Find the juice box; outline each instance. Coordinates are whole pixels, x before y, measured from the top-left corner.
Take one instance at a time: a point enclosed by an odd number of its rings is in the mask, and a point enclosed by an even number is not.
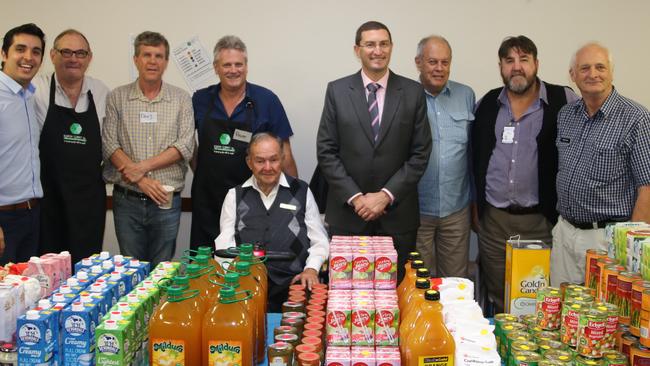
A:
[[[350,320],[351,324],[351,344],[354,346],[374,346],[375,328],[375,308],[374,301],[370,300],[357,300],[352,302],[352,308]]]
[[[383,366],[401,366],[400,352],[398,347],[376,347],[375,352],[375,357],[378,365]]]
[[[336,347],[328,347],[326,353],[325,366],[351,366],[351,360],[350,349],[347,347]]]
[[[375,260],[374,287],[376,289],[392,289],[396,288],[397,280],[397,253],[394,249],[392,250],[377,252]]]
[[[612,237],[614,245],[615,251],[615,259],[617,259],[619,264],[624,265],[626,264],[628,252],[627,247],[627,232],[635,230],[644,229],[650,228],[650,225],[646,224],[642,222],[622,222],[614,225],[613,230],[613,235]]]
[[[49,259],[56,263],[57,272],[58,272],[56,277],[59,282],[54,285],[54,289],[58,288],[64,280],[70,277],[66,275],[67,266],[65,262],[65,258],[61,256],[57,253],[47,253],[40,256],[41,259],[44,260]]]
[[[96,264],[93,260],[92,258],[84,258],[74,264],[74,270],[75,274],[80,272],[80,271],[84,269],[88,269],[94,265]]]
[[[354,362],[353,364],[356,366],[377,366],[375,355],[375,351],[374,347],[352,347],[350,352],[351,358]]]
[[[72,261],[71,254],[67,251],[63,251],[57,254],[56,254],[59,258],[59,259],[64,266],[64,275],[61,279],[66,279],[72,276]]]
[[[375,346],[399,346],[399,335],[398,331],[400,314],[397,302],[388,300],[380,300],[375,302]]]
[[[0,309],[2,309],[4,313],[0,317],[0,342],[11,342],[14,334],[16,331],[16,310],[17,305],[13,285],[4,283],[0,283]]]
[[[372,289],[374,286],[374,276],[375,256],[370,249],[355,249],[353,253],[352,270],[352,289]]]
[[[149,275],[150,269],[150,263],[145,261],[140,261],[137,259],[130,259],[127,265],[129,268],[133,268],[139,271],[141,275],[139,280],[138,282],[142,281],[145,277]]]
[[[329,268],[329,284],[331,289],[348,289],[352,288],[352,262],[353,258],[351,250],[337,250],[330,253]]]
[[[58,288],[60,281],[60,273],[58,261],[50,258],[46,259],[42,259],[38,257],[31,257],[28,263],[28,266],[23,273],[23,275],[37,279],[41,287],[41,297],[47,297],[53,292],[55,288]]]
[[[94,360],[96,317],[96,304],[75,302],[65,308],[62,313],[63,354],[63,366],[91,365]]]
[[[30,310],[25,314],[18,318],[17,327],[18,365],[33,365],[48,364],[53,361],[54,351],[54,340],[52,330],[52,319],[51,314],[42,314],[36,310]]]
[[[533,314],[535,311],[535,305],[537,290],[542,287],[550,285],[550,247],[539,240],[508,240],[506,243],[506,253],[505,296],[504,302],[505,312],[515,315],[520,315]]]
[[[350,336],[351,330],[351,306],[349,302],[345,301],[333,302],[328,303],[326,319],[326,328],[327,342],[328,346],[351,346],[351,340]]]
[[[131,352],[132,340],[129,338],[127,322],[120,322],[112,320],[108,320],[97,326],[95,335],[96,345],[95,354],[97,366],[126,366],[130,364],[131,360]]]

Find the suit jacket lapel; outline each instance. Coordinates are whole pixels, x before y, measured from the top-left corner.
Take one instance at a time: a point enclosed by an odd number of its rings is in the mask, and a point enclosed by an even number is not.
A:
[[[399,80],[391,70],[389,75],[384,103],[384,107],[382,115],[379,135],[376,144],[378,147],[388,133],[392,125],[395,114],[400,104],[402,93],[402,88],[399,82]]]
[[[368,104],[360,72],[353,76],[350,85],[350,98],[359,122],[361,128],[371,144],[374,145],[375,143],[372,130],[370,124],[370,114],[368,110]]]

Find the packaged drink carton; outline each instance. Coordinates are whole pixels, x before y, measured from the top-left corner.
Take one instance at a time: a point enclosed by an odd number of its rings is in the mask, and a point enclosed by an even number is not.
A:
[[[63,325],[62,329],[63,339],[63,366],[92,365],[94,361],[95,335],[95,329],[97,325],[95,316],[96,308],[96,304],[76,302],[64,308],[62,315],[62,321]]]
[[[84,268],[80,269],[80,272],[84,272],[88,273],[86,275],[82,275],[82,279],[83,278],[87,279],[90,283],[93,283],[104,274],[105,274],[104,270],[102,269],[100,265],[94,265],[88,268]],[[78,273],[77,273],[75,277],[80,278]]]
[[[138,282],[142,281],[146,277],[149,275],[150,269],[150,263],[145,261],[140,261],[136,259],[132,259],[128,261],[127,267],[137,269],[140,273],[140,279]]]
[[[180,263],[178,262],[164,261],[165,262],[161,262],[155,267],[154,271],[163,272],[165,272],[169,277],[170,278],[177,275],[180,268]]]
[[[54,304],[51,308],[41,311],[41,314],[51,317],[51,326],[53,337],[54,344],[53,353],[53,360],[55,360],[57,365],[62,364],[63,360],[63,351],[62,322],[61,314],[66,304]]]
[[[325,366],[352,366],[350,351],[349,347],[328,347],[326,353]]]
[[[628,254],[627,245],[627,232],[642,229],[646,229],[650,228],[650,225],[642,222],[622,222],[614,225],[613,232],[613,241],[615,249],[615,259],[617,259],[618,263],[622,265],[626,264]]]
[[[64,266],[64,274],[63,279],[66,279],[72,276],[72,259],[70,253],[67,251],[63,251],[57,254],[57,255]]]
[[[60,273],[58,260],[50,259],[42,259],[38,257],[31,257],[28,263],[28,266],[23,273],[23,275],[37,279],[41,287],[41,298],[49,296],[59,285],[60,281]]]
[[[504,302],[505,308],[505,312],[515,315],[520,315],[533,314],[535,311],[535,305],[537,290],[550,285],[550,247],[542,242],[537,240],[508,240],[506,243],[506,254],[505,297]]]
[[[351,346],[351,340],[350,336],[351,332],[351,306],[349,302],[333,302],[327,305],[326,326],[327,346]]]
[[[131,362],[131,351],[132,341],[129,337],[128,323],[124,322],[119,322],[111,320],[105,322],[100,324],[96,329],[96,333],[95,337],[96,347],[95,357],[97,366],[128,366]]]
[[[372,289],[374,286],[374,264],[375,257],[371,250],[365,249],[357,249],[353,252],[352,273],[352,289]]]
[[[363,299],[364,300],[374,300],[374,291],[369,289],[365,289],[361,290],[352,290],[351,293],[351,299],[359,300]]]
[[[90,256],[91,259],[102,261],[105,260],[112,259],[112,257],[108,251],[103,251],[99,253],[96,253]]]
[[[0,283],[0,307],[3,311],[3,313],[0,317],[0,342],[11,342],[16,331],[16,324],[17,314],[16,310],[17,304],[17,300],[15,297],[15,291],[13,285],[6,283]]]
[[[391,251],[384,251],[378,252],[375,259],[374,288],[377,289],[392,289],[396,288],[397,282],[397,253],[394,249]]]
[[[143,288],[148,292],[149,292],[152,297],[152,298],[154,305],[158,305],[159,304],[161,295],[160,288],[157,286],[151,281],[146,280],[141,282],[141,283],[137,285],[136,289]],[[136,290],[139,291],[144,291],[142,290]]]
[[[40,283],[34,278],[29,277],[20,275],[15,275],[9,274],[1,281],[7,283],[22,283],[24,288],[24,304],[25,308],[21,310],[21,315],[28,309],[32,309],[41,297],[41,292]]]
[[[67,272],[71,265],[66,262],[66,258],[58,253],[47,253],[40,256],[41,260],[50,259],[57,263],[56,264],[58,269],[58,276],[59,281],[58,285],[54,288],[56,288],[68,278]]]
[[[100,284],[96,283],[89,287],[87,291],[82,292],[81,294],[90,293],[99,303],[100,311],[102,316],[107,313],[112,306],[113,293],[112,290],[105,287]]]
[[[351,344],[354,346],[374,346],[375,328],[374,330],[375,322],[375,307],[373,301],[361,300],[354,300],[352,303],[352,308],[350,322],[351,320]]]
[[[374,347],[352,347],[350,353],[352,361],[354,359],[353,365],[358,366],[377,366],[375,351]]]
[[[25,287],[23,283],[19,282],[9,283],[10,282],[0,281],[0,288],[4,288],[8,290],[9,294],[3,296],[9,296],[13,299],[12,304],[6,308],[0,307],[5,313],[0,313],[0,317],[4,317],[6,316],[12,319],[14,326],[16,320],[20,315],[24,314],[26,310],[25,295]],[[10,315],[9,312],[14,313]],[[15,325],[14,327],[13,327],[15,332]]]
[[[329,284],[331,289],[348,289],[352,288],[352,252],[348,250],[337,251],[330,252],[329,271]]]
[[[376,347],[375,352],[375,356],[377,365],[382,366],[400,366],[401,362],[399,348],[397,347]]]
[[[39,365],[44,364],[48,365],[53,361],[54,355],[54,340],[52,330],[52,319],[51,314],[42,314],[36,310],[30,310],[25,314],[18,318],[17,327],[18,365]]]
[[[137,285],[137,284],[142,281],[138,278],[137,273],[138,275],[138,269],[129,268],[122,272],[121,275],[125,285],[125,290],[126,294],[130,293]]]
[[[387,301],[381,300],[379,301],[375,301],[375,322],[374,326],[375,330],[375,346],[399,346],[399,324],[400,314],[398,305],[396,301]]]
[[[93,260],[92,258],[84,258],[74,264],[74,271],[75,275],[77,273],[83,269],[88,269],[94,265],[96,264]]]
[[[135,303],[130,303],[126,301],[121,301],[111,308],[111,312],[114,311],[120,311],[126,319],[132,322],[136,332],[135,336],[136,340],[141,342],[145,339],[144,334],[147,332],[137,330],[147,329],[145,325],[144,316],[144,312],[142,306],[139,302]]]
[[[69,285],[63,285],[53,292],[53,294],[57,293],[61,293],[66,294],[66,295],[71,294],[76,296],[87,288],[87,283],[81,282],[81,284],[71,286]]]

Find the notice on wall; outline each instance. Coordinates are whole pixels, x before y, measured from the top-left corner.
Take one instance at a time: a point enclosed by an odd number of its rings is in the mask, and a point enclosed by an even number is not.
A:
[[[195,36],[183,42],[172,49],[172,57],[175,63],[189,87],[191,93],[211,85],[216,84],[218,80],[212,64],[212,55],[208,53],[197,36]]]

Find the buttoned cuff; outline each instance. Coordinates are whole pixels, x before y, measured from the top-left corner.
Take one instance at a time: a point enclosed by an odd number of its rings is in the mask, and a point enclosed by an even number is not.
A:
[[[316,257],[308,257],[304,269],[308,269],[309,268],[313,269],[318,273],[319,273],[321,268],[324,261],[324,259]]]
[[[389,197],[391,201],[390,203],[391,205],[393,204],[395,199],[392,193],[386,188],[382,188],[382,191],[386,193]]]
[[[358,193],[357,193],[348,199],[347,202],[348,205],[353,206],[352,203],[353,200],[357,197],[362,195],[362,193],[360,192]]]

